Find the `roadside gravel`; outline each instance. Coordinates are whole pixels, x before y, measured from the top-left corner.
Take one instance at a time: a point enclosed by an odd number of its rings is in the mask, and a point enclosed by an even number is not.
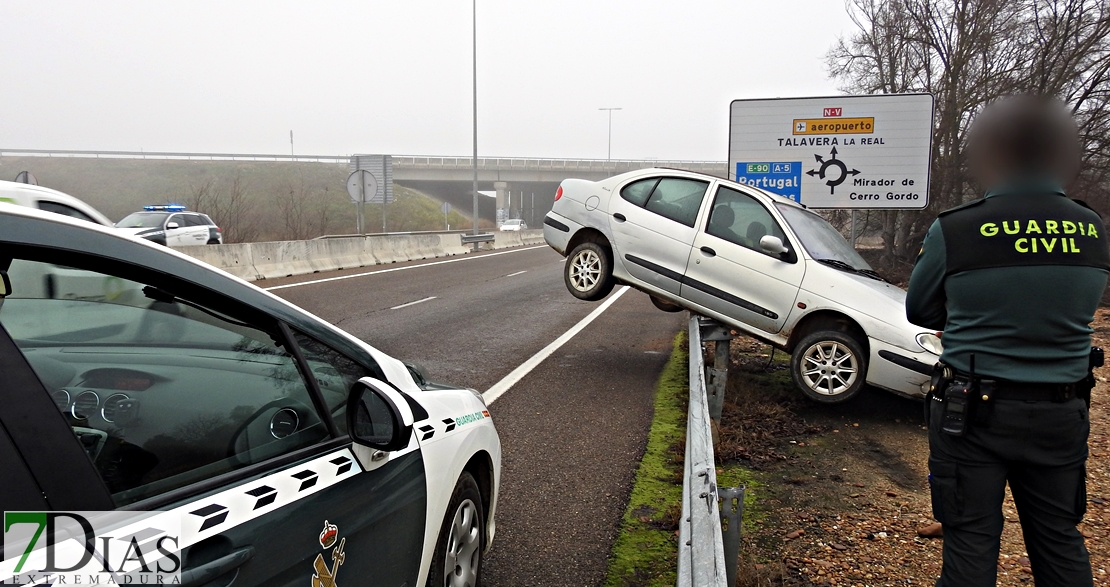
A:
[[[816,406],[783,396],[758,399],[754,389],[783,384],[781,363],[771,363],[771,374],[767,374],[768,348],[750,340],[733,341],[733,381],[721,429],[721,471],[737,466],[753,470],[761,485],[748,489],[756,495],[756,509],[746,523],[739,586],[845,585],[864,586],[931,585],[940,571],[942,539],[920,537],[917,531],[933,522],[927,480],[928,442],[921,415],[921,403],[874,390],[845,406]],[[1110,585],[1110,387],[1110,365],[1097,371],[1100,382],[1093,395],[1088,480],[1088,514],[1079,528],[1088,541],[1096,585]],[[1004,508],[1006,519],[999,562],[998,586],[1033,585],[1014,503],[1008,493]],[[1095,323],[1095,343],[1110,349],[1110,312],[1101,309]],[[758,406],[774,402],[775,408]]]

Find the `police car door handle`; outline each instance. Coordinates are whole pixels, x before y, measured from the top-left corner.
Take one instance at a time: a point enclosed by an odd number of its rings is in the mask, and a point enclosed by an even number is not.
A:
[[[614,219],[615,219],[620,222],[623,222],[627,220],[625,216],[623,214],[619,213],[614,213],[613,215]]]
[[[191,585],[203,585],[237,568],[253,557],[255,550],[252,546],[248,546],[208,563],[183,571],[180,577],[180,585],[184,587]]]
[[[716,256],[715,250],[707,246],[701,246],[700,251],[707,256],[712,257]]]

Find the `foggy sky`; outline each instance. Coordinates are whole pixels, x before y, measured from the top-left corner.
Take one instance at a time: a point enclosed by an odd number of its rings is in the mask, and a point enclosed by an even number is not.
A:
[[[289,130],[293,130],[296,154],[391,153],[401,155],[469,155],[471,151],[471,2],[467,0],[261,1],[96,1],[2,0],[0,8],[0,148],[290,153]],[[824,53],[853,27],[840,0],[625,1],[593,0],[478,0],[479,153],[484,156],[606,157],[607,117],[598,107],[623,107],[613,114],[612,158],[726,160],[729,101],[734,99],[838,94],[824,67]]]

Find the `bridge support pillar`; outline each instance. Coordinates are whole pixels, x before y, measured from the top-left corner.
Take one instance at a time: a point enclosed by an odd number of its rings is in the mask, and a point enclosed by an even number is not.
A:
[[[509,183],[498,181],[494,183],[496,192],[496,221],[498,225],[510,218],[510,198]]]

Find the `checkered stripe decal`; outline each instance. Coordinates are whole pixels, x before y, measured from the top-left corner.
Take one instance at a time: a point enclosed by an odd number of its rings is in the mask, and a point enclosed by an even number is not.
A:
[[[310,461],[201,499],[176,509],[182,520],[182,548],[220,533],[329,487],[362,472],[350,448],[343,448]]]

